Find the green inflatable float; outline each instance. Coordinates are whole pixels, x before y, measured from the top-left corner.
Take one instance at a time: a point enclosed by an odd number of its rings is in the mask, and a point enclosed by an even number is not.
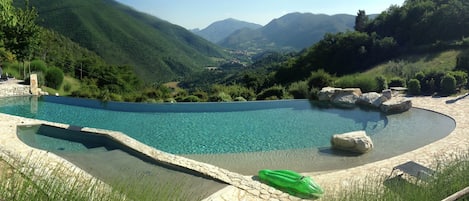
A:
[[[263,182],[273,187],[288,193],[288,194],[303,198],[318,198],[322,196],[324,192],[320,186],[314,182],[312,178],[308,176],[303,176],[294,171],[288,170],[275,170],[263,169],[258,172],[259,179]]]

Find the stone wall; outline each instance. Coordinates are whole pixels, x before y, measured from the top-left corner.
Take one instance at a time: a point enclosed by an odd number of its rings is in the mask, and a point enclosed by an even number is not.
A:
[[[0,97],[16,96],[20,96],[31,95],[30,90],[30,86],[17,84],[5,83],[0,83]]]

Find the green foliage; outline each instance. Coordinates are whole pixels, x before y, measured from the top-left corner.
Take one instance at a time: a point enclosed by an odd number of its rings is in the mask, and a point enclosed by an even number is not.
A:
[[[214,94],[209,97],[209,101],[214,102],[231,102],[232,100],[231,96],[230,95],[225,93],[226,92],[219,92],[215,94]]]
[[[45,81],[46,85],[50,87],[55,89],[59,89],[64,79],[64,75],[62,70],[56,67],[50,67],[47,71],[45,77]]]
[[[273,86],[264,90],[260,93],[257,96],[257,100],[275,100],[282,99],[286,96],[284,87],[279,85],[275,85],[277,86]]]
[[[421,92],[421,88],[420,81],[417,79],[410,79],[407,85],[408,85],[408,92],[413,95],[419,95]]]
[[[43,73],[47,72],[47,66],[45,62],[41,60],[34,60],[30,62],[30,68],[32,72],[43,72]]]
[[[243,102],[248,101],[243,97],[236,97],[232,100],[238,102]]]
[[[366,14],[365,10],[359,10],[355,19],[355,25],[354,27],[355,31],[361,32],[365,31],[366,27],[369,22],[368,16]]]
[[[406,85],[406,81],[402,78],[398,77],[395,77],[391,78],[391,79],[388,85],[390,86],[388,87],[405,87]]]
[[[378,91],[378,83],[375,77],[356,74],[352,75],[350,75],[341,77],[337,79],[334,83],[335,88],[336,87],[343,88],[360,88],[363,92],[367,92]]]
[[[432,71],[426,72],[425,77],[420,83],[421,83],[421,88],[423,93],[428,94],[432,94],[436,92],[439,92],[441,88],[441,81],[443,77],[446,73],[442,71],[436,70],[438,71]]]
[[[203,102],[208,101],[209,96],[207,92],[199,90],[197,90],[191,94],[199,98],[200,101]]]
[[[333,201],[355,201],[359,200],[376,201],[406,201],[410,200],[414,201],[427,200],[443,200],[454,193],[466,188],[469,184],[469,156],[466,154],[461,156],[457,156],[454,161],[448,161],[448,159],[442,159],[436,162],[437,163],[436,174],[427,182],[422,182],[418,180],[408,179],[404,177],[394,177],[387,180],[379,179],[377,178],[388,178],[389,175],[384,175],[362,178],[366,181],[355,184],[352,184],[351,187],[334,195],[327,199]],[[467,196],[464,196],[457,200],[467,200]]]
[[[468,82],[468,73],[463,71],[452,71],[448,73],[453,76],[456,80],[456,86],[457,88],[461,88],[465,86]]]
[[[385,77],[381,75],[380,75],[375,78],[377,85],[377,91],[380,92],[386,89],[388,89],[388,85],[387,81]]]
[[[310,97],[309,92],[310,90],[307,81],[299,81],[291,84],[288,88],[288,93],[289,93],[296,99],[306,99]]]
[[[64,0],[59,3],[46,0],[36,0],[30,2],[39,12],[40,25],[68,37],[82,46],[100,55],[109,64],[127,64],[135,67],[135,72],[144,80],[148,82],[166,81],[173,80],[200,70],[207,65],[216,65],[213,58],[224,58],[225,54],[216,46],[191,33],[185,29],[144,13],[140,12],[112,1],[77,0]],[[66,63],[75,59],[71,54],[62,61]]]
[[[468,72],[469,72],[469,50],[464,50],[466,51],[462,51],[457,57],[456,65],[456,69],[462,70]]]
[[[185,97],[180,101],[183,102],[200,102],[200,101],[199,97],[198,97],[194,95],[190,95]]]
[[[375,33],[353,32],[348,32],[333,34],[326,34],[324,38],[309,49],[301,56],[293,69],[298,69],[305,68],[311,71],[315,69],[323,69],[330,73],[341,75],[362,71],[386,59],[393,58],[397,44],[392,38],[386,37],[381,37]]]
[[[70,92],[70,91],[72,88],[71,84],[69,83],[65,83],[63,86],[64,91],[69,92]]]
[[[424,72],[421,71],[415,74],[415,79],[416,79],[420,82],[424,81],[425,77],[426,77]]]
[[[222,92],[225,94],[230,96],[231,98],[229,99],[232,99],[238,97],[242,97],[246,99],[247,100],[254,100],[256,96],[253,90],[247,88],[240,85],[231,85],[227,86],[223,85],[213,85],[211,91],[212,94],[215,94],[215,97],[220,96],[221,91]],[[224,100],[228,100],[226,99],[224,98]],[[219,99],[215,100],[218,101],[218,100]]]
[[[159,200],[202,200],[199,196],[182,191],[188,187],[183,183],[153,183],[143,178],[144,175],[133,178],[125,177],[117,178],[106,184],[95,178],[91,178],[82,174],[78,174],[76,170],[70,169],[70,165],[58,164],[48,164],[30,159],[25,159],[26,161],[14,162],[14,164],[9,164],[0,158],[0,198],[3,200],[28,201],[32,200],[39,201],[48,201],[52,200],[71,201],[96,200],[105,201],[130,200],[148,201]],[[140,184],[138,188],[135,188],[135,184]],[[42,167],[37,166],[41,163]]]
[[[308,79],[308,85],[309,89],[316,88],[321,88],[329,86],[331,86],[334,80],[333,76],[321,69],[318,70],[313,72],[312,72],[310,77]]]
[[[463,36],[469,35],[469,30],[460,28],[468,25],[469,17],[467,13],[469,9],[469,4],[463,0],[442,1],[426,0],[421,1],[406,1],[402,7],[396,6],[392,6],[382,13],[369,24],[367,30],[371,32],[375,31],[382,36],[391,36],[395,38],[399,44],[408,46],[413,45],[433,44],[436,41],[446,41],[459,39]]]
[[[441,81],[441,90],[442,94],[447,95],[448,95],[452,94],[456,92],[456,86],[457,82],[454,76],[450,74],[444,75]]]
[[[1,18],[5,17],[10,18],[5,21],[10,22],[0,26],[1,30],[0,31],[3,36],[3,42],[6,49],[15,54],[17,59],[21,61],[25,61],[30,59],[32,53],[39,43],[39,34],[40,30],[39,26],[35,23],[37,16],[37,12],[34,7],[32,9],[26,2],[25,8],[21,9],[17,8],[10,8],[12,7],[6,9],[7,13]],[[10,2],[7,1],[2,7],[6,8]]]

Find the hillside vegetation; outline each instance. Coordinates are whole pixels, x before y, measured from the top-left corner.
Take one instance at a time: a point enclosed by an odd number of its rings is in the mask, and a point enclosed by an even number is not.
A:
[[[1,34],[4,36],[0,48],[4,61],[5,71],[15,76],[26,77],[29,72],[43,72],[44,85],[64,93],[74,96],[107,100],[148,102],[177,101],[233,101],[296,98],[313,98],[319,88],[326,86],[349,87],[360,87],[364,91],[379,91],[390,86],[407,86],[410,94],[449,95],[465,89],[467,85],[467,73],[469,69],[469,30],[462,27],[468,27],[469,15],[469,2],[458,0],[444,2],[435,0],[413,1],[408,0],[401,6],[393,6],[371,20],[364,11],[359,11],[355,19],[354,30],[327,34],[315,44],[298,53],[286,53],[270,51],[253,55],[251,65],[223,65],[213,70],[194,71],[182,79],[178,86],[171,86],[153,82],[143,82],[135,71],[138,67],[122,64],[110,64],[98,54],[65,37],[58,32],[36,27],[35,20],[35,9],[18,10],[10,9],[12,16],[30,16],[17,18],[5,14]],[[89,26],[99,30],[97,25],[118,23],[109,20],[104,14],[90,13],[87,6],[93,4],[87,1],[71,3],[67,1],[61,1],[69,5],[82,5],[86,7],[65,8],[67,12],[86,13],[87,18],[79,18],[73,14],[80,22],[77,30],[94,30],[79,28]],[[112,54],[119,54],[117,46],[122,46],[126,41],[112,42],[114,35],[100,35],[111,42]],[[158,25],[168,33],[174,29],[173,25],[165,23]],[[138,23],[144,23],[146,18],[155,18],[137,12],[136,16],[142,18]],[[98,5],[121,6],[110,1],[99,1]],[[28,43],[18,45],[13,42],[24,37]],[[103,20],[100,24],[95,20],[88,23],[90,17]],[[124,34],[133,32],[122,31],[120,27],[114,32]],[[170,46],[157,51],[163,53],[170,51]],[[30,19],[25,23],[15,23],[19,19]],[[181,69],[189,68],[175,60],[173,64],[181,64]],[[209,59],[222,62],[223,58],[213,57]],[[440,29],[447,29],[450,31],[432,33]],[[276,20],[277,27],[282,26],[281,20]],[[178,41],[193,38],[176,37]],[[128,15],[121,12],[114,18],[119,19],[119,15]],[[428,33],[422,37],[414,33]],[[139,57],[152,58],[142,53]],[[179,58],[176,52],[170,58]],[[170,74],[162,73],[173,81]],[[280,34],[279,38],[289,36]],[[86,32],[83,36],[92,36]],[[400,32],[391,31],[398,28]],[[139,41],[139,37],[132,40]]]
[[[147,82],[157,82],[173,80],[183,76],[189,75],[195,71],[201,71],[204,66],[217,64],[213,58],[224,58],[224,52],[216,46],[180,27],[146,14],[138,12],[128,7],[111,0],[53,0],[33,0],[29,3],[37,9],[39,16],[38,22],[42,26],[53,30],[71,39],[82,46],[98,54],[109,64],[132,66],[136,73]],[[14,2],[21,5],[22,0]]]

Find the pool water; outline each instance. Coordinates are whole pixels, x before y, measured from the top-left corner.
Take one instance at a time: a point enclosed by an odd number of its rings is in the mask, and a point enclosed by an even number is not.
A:
[[[243,174],[254,175],[260,169],[289,169],[301,172],[326,171],[352,167],[392,157],[421,147],[447,136],[455,127],[455,121],[444,115],[421,109],[414,108],[402,114],[386,115],[374,110],[350,109],[342,109],[323,107],[316,103],[304,100],[271,101],[239,103],[194,103],[162,104],[102,103],[92,100],[58,97],[43,97],[38,100],[30,97],[18,97],[14,98],[0,99],[0,112],[26,117],[33,118],[85,127],[90,127],[121,131],[129,136],[158,149],[208,163]],[[364,155],[350,155],[330,150],[330,135],[364,129],[374,142],[374,150]],[[53,142],[45,140],[45,144]]]
[[[96,101],[91,100],[56,97],[45,97],[37,103],[37,110],[31,111],[30,104],[9,105],[0,107],[0,112],[21,116],[84,127],[100,128],[120,131],[144,143],[164,151],[176,154],[209,154],[255,152],[328,146],[331,135],[341,133],[358,130],[366,130],[369,135],[375,135],[385,127],[387,122],[387,117],[377,111],[368,111],[357,109],[342,110],[335,108],[322,108],[306,100],[296,100],[265,102],[255,103],[262,109],[248,108],[254,103],[219,103],[185,104],[138,104],[114,103],[106,105]],[[86,107],[76,105],[75,103],[83,104],[83,101],[87,103]],[[132,107],[136,112],[127,112]]]
[[[45,125],[29,125],[25,126],[18,126],[17,133],[19,138],[29,146],[51,152],[71,162],[83,170],[105,182],[120,189],[126,194],[136,189],[151,189],[172,188],[183,191],[189,195],[194,196],[194,200],[199,200],[223,188],[226,184],[216,181],[198,173],[182,168],[161,163],[135,151],[103,135]],[[148,194],[157,198],[159,191],[153,191]],[[168,192],[174,192],[173,189]]]

